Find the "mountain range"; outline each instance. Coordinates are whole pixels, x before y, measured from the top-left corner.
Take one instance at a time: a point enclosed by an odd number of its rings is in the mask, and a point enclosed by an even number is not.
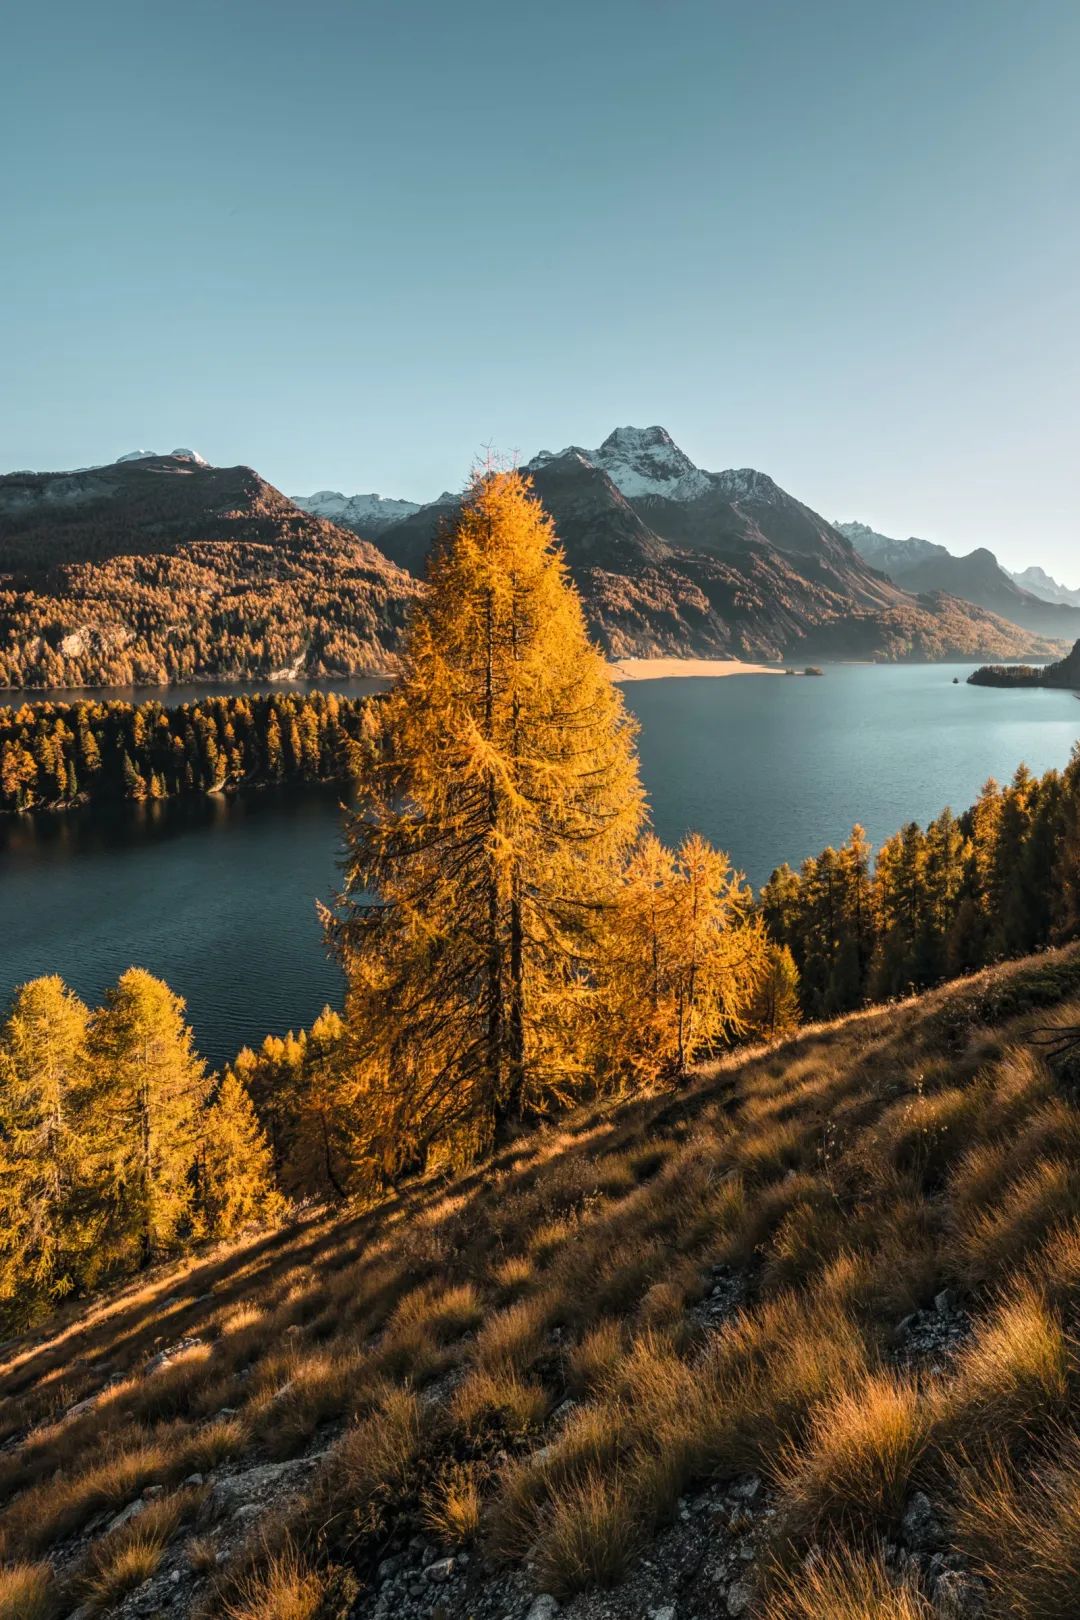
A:
[[[1027,643],[1030,656],[1046,655],[1049,645],[1037,631],[1035,642],[979,604],[964,603],[940,587],[909,588],[869,563],[843,532],[754,468],[713,472],[697,467],[662,427],[616,429],[596,450],[575,446],[538,454],[525,466],[552,517],[596,635],[614,656],[668,654],[772,659],[805,656],[920,658],[976,656],[979,645]],[[456,507],[458,496],[446,494],[397,518],[378,497],[352,497],[363,506],[356,528],[374,539],[391,559],[418,577],[433,538]],[[332,491],[296,501],[309,510],[346,523],[349,498]]]
[[[200,679],[342,674],[393,669],[397,642],[430,545],[461,499],[450,492],[427,504],[326,491],[292,501],[247,467],[214,468],[190,450],[161,455],[138,450],[107,466],[52,473],[20,472],[0,477],[0,687],[122,684]],[[552,518],[595,636],[612,657],[671,655],[793,660],[812,657],[1002,660],[1056,655],[1055,630],[1024,627],[936,585],[912,588],[870,562],[843,532],[753,468],[712,472],[697,467],[660,427],[616,429],[595,451],[575,446],[536,455],[526,467]],[[1013,585],[1022,601],[1037,599]]]
[[[1071,592],[1055,583],[1041,568],[1029,568],[1019,575],[1008,573],[989,549],[979,547],[960,557],[953,554],[945,546],[919,538],[898,539],[886,536],[859,522],[838,522],[836,526],[869,563],[909,590],[917,592],[940,590],[959,596],[1004,617],[1034,633],[1055,638],[1075,638],[1080,635],[1080,592]]]

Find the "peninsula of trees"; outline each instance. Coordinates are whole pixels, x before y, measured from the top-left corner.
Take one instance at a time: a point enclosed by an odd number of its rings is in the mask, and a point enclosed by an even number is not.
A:
[[[176,795],[303,781],[343,780],[358,776],[376,729],[371,699],[320,693],[214,696],[170,709],[153,700],[136,706],[118,701],[45,702],[0,709],[0,813],[67,807],[91,801],[161,799]]]
[[[1080,639],[1064,659],[1043,666],[1021,665],[989,665],[980,667],[969,676],[969,684],[998,687],[1040,687],[1080,691]]]

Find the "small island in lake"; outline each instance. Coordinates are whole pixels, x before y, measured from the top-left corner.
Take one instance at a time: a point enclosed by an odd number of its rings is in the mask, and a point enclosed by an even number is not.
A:
[[[989,665],[978,668],[968,677],[968,684],[998,687],[1039,687],[1080,691],[1080,639],[1063,660],[1043,666],[1021,665]]]

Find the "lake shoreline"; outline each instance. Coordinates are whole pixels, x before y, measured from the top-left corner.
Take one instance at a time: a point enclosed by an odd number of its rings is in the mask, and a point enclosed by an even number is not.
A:
[[[785,675],[785,666],[744,662],[736,659],[683,658],[676,656],[651,658],[628,658],[612,661],[609,666],[614,680],[618,683],[658,679],[696,677],[715,678],[746,675]]]

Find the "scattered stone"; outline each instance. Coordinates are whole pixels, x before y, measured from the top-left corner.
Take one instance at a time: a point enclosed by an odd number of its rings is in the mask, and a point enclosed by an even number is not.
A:
[[[649,1611],[650,1616],[650,1620],[676,1620],[676,1608],[672,1605],[666,1605],[660,1608],[656,1608]]]
[[[559,1611],[559,1604],[553,1595],[545,1593],[537,1596],[528,1611],[525,1620],[553,1620]]]
[[[424,1569],[424,1577],[430,1582],[441,1583],[450,1579],[455,1569],[455,1559],[452,1555],[436,1561]]]
[[[160,1351],[147,1362],[143,1369],[144,1376],[149,1375],[167,1366],[175,1359],[186,1352],[203,1344],[203,1340],[199,1337],[186,1337],[178,1340],[173,1344]]]
[[[321,1453],[309,1457],[259,1465],[218,1479],[203,1502],[199,1515],[199,1523],[202,1527],[218,1518],[237,1517],[240,1509],[252,1506],[253,1512],[242,1516],[252,1517],[271,1501],[292,1489],[321,1458]]]
[[[102,1392],[98,1391],[78,1402],[69,1408],[64,1415],[66,1419],[75,1419],[94,1407],[101,1397]]]
[[[164,1487],[159,1484],[146,1485],[141,1495],[145,1501],[151,1501],[164,1495]]]
[[[144,1512],[148,1504],[140,1498],[129,1504],[110,1521],[108,1528],[110,1533],[121,1528]]]
[[[204,1483],[204,1477],[201,1473],[195,1472],[186,1477],[182,1482],[185,1487],[201,1487]]]
[[[929,1498],[922,1492],[916,1491],[908,1502],[902,1521],[902,1527],[906,1544],[916,1552],[929,1552],[941,1546],[943,1538],[940,1523]]]
[[[952,1295],[950,1289],[943,1289],[934,1297],[934,1307],[938,1314],[943,1315],[949,1312],[952,1306]]]
[[[738,1581],[734,1583],[728,1590],[726,1605],[728,1616],[740,1616],[748,1609],[753,1595],[752,1586],[747,1582]]]
[[[934,1585],[934,1606],[937,1613],[944,1620],[976,1620],[985,1613],[985,1593],[981,1582],[973,1576],[960,1571],[944,1570]]]
[[[762,1481],[758,1475],[749,1475],[740,1480],[730,1488],[729,1494],[740,1501],[749,1502],[755,1500],[762,1487]]]

